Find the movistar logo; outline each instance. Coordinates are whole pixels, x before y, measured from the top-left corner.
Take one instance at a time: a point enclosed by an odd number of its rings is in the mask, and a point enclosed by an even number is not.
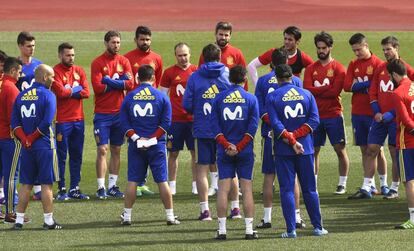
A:
[[[215,98],[215,95],[219,93],[219,91],[216,85],[215,84],[213,85],[205,91],[203,95],[202,94],[202,98],[207,99],[211,99]]]
[[[330,82],[328,78],[325,78],[321,84],[318,80],[315,80],[314,82],[314,86],[316,87],[320,87],[330,85]]]
[[[185,92],[185,88],[180,84],[178,84],[176,88],[176,92],[177,96],[183,96]]]
[[[29,117],[36,117],[36,107],[34,103],[32,103],[28,109],[25,105],[22,105],[21,108],[21,115],[22,119],[24,117],[28,118]]]
[[[152,95],[148,87],[146,87],[146,88],[140,91],[136,94],[135,95],[133,98],[135,100],[155,100],[155,96]]]
[[[27,81],[23,81],[21,85],[21,89],[24,90],[29,89],[33,84],[35,79],[33,78],[30,82],[29,84]]]
[[[286,102],[287,101],[294,101],[303,100],[304,98],[303,96],[298,93],[296,89],[292,88],[286,93],[285,93],[282,99],[282,100]]]
[[[33,101],[38,100],[39,97],[37,95],[37,91],[35,87],[34,89],[32,89],[25,93],[21,98],[22,101]]]
[[[211,114],[212,107],[211,104],[210,104],[206,102],[207,103],[204,103],[203,107],[203,111],[206,116],[209,114]]]
[[[302,117],[304,116],[304,109],[301,103],[297,103],[294,109],[292,109],[289,105],[285,106],[284,113],[284,114],[287,119],[291,118]]]
[[[224,120],[229,120],[227,119],[233,120],[237,120],[235,119],[242,120],[242,110],[241,106],[237,106],[234,111],[231,111],[230,108],[226,107],[223,111],[223,114]]]
[[[153,107],[151,103],[146,103],[145,107],[143,109],[139,104],[135,104],[133,110],[134,116],[137,117],[139,116],[142,117],[153,114]]]
[[[382,92],[388,92],[394,90],[394,86],[393,82],[389,80],[386,84],[382,79],[380,82],[380,88]]]
[[[240,92],[238,90],[232,93],[227,96],[226,97],[223,101],[225,103],[245,103],[245,99],[241,96]]]

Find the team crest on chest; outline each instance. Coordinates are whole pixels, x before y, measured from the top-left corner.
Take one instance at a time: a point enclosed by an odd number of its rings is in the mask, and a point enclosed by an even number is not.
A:
[[[63,76],[63,81],[67,81],[67,77],[65,76]]]
[[[104,72],[107,72],[108,71],[108,67],[105,66],[103,69]]]
[[[139,64],[137,63],[136,63],[132,66],[135,68],[139,68]]]
[[[327,72],[327,77],[333,77],[334,73],[334,70],[333,69],[329,69]]]
[[[122,65],[118,64],[117,65],[117,71],[119,72],[123,72],[123,70],[124,70]]]
[[[230,57],[227,57],[226,62],[227,62],[227,66],[228,64],[229,66],[234,64],[234,58],[232,56],[228,56]]]
[[[414,86],[413,82],[410,86],[408,94],[410,96],[414,96]]]
[[[373,68],[371,65],[367,67],[366,75],[367,74],[368,75],[372,75],[373,73]]]
[[[155,70],[156,69],[156,65],[154,61],[152,61],[148,64]]]
[[[80,77],[78,73],[74,72],[73,75],[74,79],[76,80],[80,80]]]

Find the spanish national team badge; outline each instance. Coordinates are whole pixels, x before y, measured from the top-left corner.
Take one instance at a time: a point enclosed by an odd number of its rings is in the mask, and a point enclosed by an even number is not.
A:
[[[63,135],[60,133],[59,132],[56,136],[56,140],[60,142],[63,140]]]
[[[119,72],[123,72],[123,70],[124,70],[122,65],[118,64],[117,65],[117,71]]]
[[[227,60],[226,61],[228,66],[232,66],[234,63],[234,58],[231,56],[227,57]]]
[[[327,72],[327,77],[333,77],[334,75],[334,70],[333,69],[329,69]]]
[[[368,75],[372,75],[373,73],[373,68],[371,65],[367,67],[367,71],[366,74]]]
[[[65,76],[63,76],[63,81],[67,82],[65,81],[67,81],[67,77]]]
[[[109,69],[105,66],[103,69],[104,72],[107,72],[108,70]]]
[[[155,70],[156,68],[156,63],[155,65],[154,61],[152,61],[148,64]]]
[[[80,77],[78,73],[74,72],[73,75],[75,80],[80,80]]]
[[[139,64],[137,63],[136,63],[132,66],[135,68],[139,68]]]

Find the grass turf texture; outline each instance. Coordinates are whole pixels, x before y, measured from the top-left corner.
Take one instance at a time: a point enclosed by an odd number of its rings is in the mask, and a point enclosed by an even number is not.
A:
[[[322,148],[318,181],[324,227],[331,233],[326,237],[318,238],[311,236],[311,225],[302,201],[302,216],[307,223],[307,229],[298,231],[299,239],[293,240],[276,239],[286,229],[281,212],[279,196],[275,194],[272,223],[274,228],[259,231],[260,240],[251,242],[241,241],[244,236],[244,220],[228,221],[228,239],[225,243],[213,240],[218,221],[202,222],[196,220],[199,212],[198,197],[191,195],[191,183],[190,156],[185,150],[180,154],[177,184],[177,194],[174,198],[174,213],[181,217],[182,224],[178,226],[166,226],[164,209],[158,195],[138,198],[133,210],[133,225],[129,227],[121,227],[119,217],[123,207],[123,200],[99,201],[95,199],[96,185],[95,162],[96,148],[92,132],[93,106],[93,94],[85,103],[86,127],[81,189],[92,197],[91,201],[55,203],[54,217],[66,228],[61,231],[41,231],[43,220],[41,203],[31,201],[26,214],[32,218],[32,223],[24,226],[24,232],[9,231],[10,225],[0,225],[0,237],[2,250],[30,248],[35,249],[112,249],[117,247],[125,249],[188,249],[195,250],[218,249],[249,249],[258,247],[263,248],[315,249],[364,250],[379,247],[389,249],[408,249],[412,236],[411,231],[401,231],[393,230],[393,225],[403,223],[408,217],[403,186],[400,187],[401,200],[387,202],[380,197],[367,201],[350,201],[345,198],[362,184],[362,172],[360,152],[359,148],[352,145],[350,114],[350,94],[342,92],[345,119],[349,144],[347,148],[350,160],[350,170],[348,182],[348,194],[343,196],[333,196],[338,181],[337,158],[330,145]],[[64,41],[72,43],[76,50],[76,64],[83,66],[90,78],[90,62],[104,51],[103,40],[104,32],[33,32],[36,37],[36,57],[53,66],[57,63],[57,46]],[[188,42],[192,49],[192,62],[197,63],[202,47],[210,42],[214,42],[213,32],[154,32],[152,48],[163,56],[164,68],[175,63],[173,47],[179,41]],[[248,62],[268,49],[282,44],[282,32],[233,32],[232,44],[242,50]],[[409,32],[366,32],[368,41],[373,52],[383,58],[379,41],[384,37],[392,34],[400,40],[402,57],[410,64],[414,65],[414,56],[410,51],[409,45],[414,43],[414,34]],[[263,208],[260,194],[263,177],[261,173],[260,131],[255,139],[256,159],[254,173],[254,191],[256,207],[255,224],[259,222],[263,214]],[[341,62],[346,66],[354,56],[347,41],[353,32],[331,32],[335,40],[333,57]],[[1,32],[0,37],[0,49],[5,51],[8,55],[19,55],[16,42],[17,32]],[[316,59],[313,41],[314,32],[304,32],[300,48]],[[132,31],[122,33],[121,53],[125,53],[135,47]],[[123,191],[126,184],[126,146],[122,152],[119,185]],[[216,217],[215,198],[210,198],[210,208]],[[387,152],[389,176],[387,181],[391,182],[391,162]],[[150,175],[148,184],[152,190],[158,191]],[[260,67],[259,76],[269,71],[267,67]],[[254,92],[254,87],[250,84],[250,92]],[[65,178],[69,182],[69,170]]]

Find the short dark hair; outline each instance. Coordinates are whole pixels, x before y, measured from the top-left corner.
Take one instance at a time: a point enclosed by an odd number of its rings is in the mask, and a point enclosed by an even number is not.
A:
[[[138,78],[140,82],[143,82],[150,81],[154,75],[155,72],[153,67],[147,64],[143,64],[145,65],[141,65],[138,70]]]
[[[349,40],[349,43],[351,46],[356,44],[360,44],[361,43],[366,42],[366,36],[361,33],[355,33],[354,36],[353,34]]]
[[[105,42],[109,42],[110,41],[112,37],[117,37],[121,38],[121,36],[120,32],[113,30],[108,31],[105,35],[104,38],[104,40]]]
[[[35,37],[30,33],[26,31],[21,31],[23,32],[20,32],[17,38],[17,44],[20,45],[25,45],[23,44],[27,41],[31,42],[31,41],[35,40]]]
[[[23,64],[21,60],[15,57],[7,57],[4,62],[4,73],[8,74],[9,73],[10,73],[12,69],[16,69],[19,65],[22,66]]]
[[[272,62],[273,67],[282,64],[286,64],[288,58],[288,54],[287,50],[282,47],[277,49],[276,49],[273,51],[271,56]]]
[[[140,34],[145,35],[153,36],[152,35],[152,33],[150,29],[148,28],[150,27],[144,26],[139,26],[136,28],[135,37],[136,38],[138,38]]]
[[[407,74],[407,70],[405,65],[400,59],[396,59],[394,60],[393,60],[387,64],[387,70],[390,75],[393,73],[395,73],[401,76],[403,76]]]
[[[202,53],[205,62],[218,62],[220,61],[221,51],[217,44],[209,44],[203,48]]]
[[[290,66],[286,64],[282,64],[280,65],[276,65],[274,71],[275,69],[276,77],[279,79],[287,79],[292,77],[293,75],[292,70]]]
[[[381,45],[384,45],[391,44],[393,48],[397,48],[398,49],[400,44],[399,43],[398,39],[396,37],[392,36],[389,36],[385,37],[385,38],[381,40]]]
[[[4,51],[0,50],[0,62],[4,62],[8,56],[7,55]]]
[[[325,32],[326,31],[321,31],[321,32],[316,34],[314,38],[314,42],[315,46],[316,46],[318,42],[324,42],[328,47],[332,47],[334,42],[333,39],[333,38],[330,34]]]
[[[58,46],[58,53],[64,53],[62,52],[66,49],[71,49],[75,48],[69,43],[65,42],[61,44]]]
[[[175,53],[177,48],[185,46],[187,46],[190,52],[191,52],[190,46],[186,43],[184,42],[181,42],[177,43],[174,47],[174,53]]]
[[[215,32],[217,35],[218,30],[221,30],[230,31],[230,35],[232,31],[232,24],[229,22],[221,21],[219,22],[218,22],[215,28]]]
[[[300,29],[298,27],[294,26],[290,26],[286,28],[283,33],[284,35],[286,34],[293,35],[296,41],[301,39],[302,34],[301,33]]]
[[[247,71],[246,68],[240,65],[235,65],[237,66],[232,67],[229,72],[229,80],[231,83],[238,84],[243,84],[246,78]]]

